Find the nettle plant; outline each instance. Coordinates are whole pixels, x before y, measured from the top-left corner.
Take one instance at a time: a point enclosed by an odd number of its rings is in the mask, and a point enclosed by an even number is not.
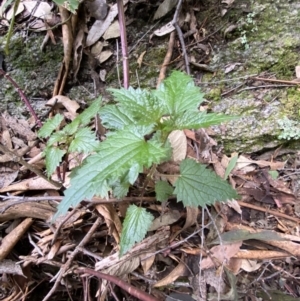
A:
[[[87,109],[69,124],[59,131],[55,131],[63,117],[56,116],[42,127],[39,133],[41,137],[50,136],[44,153],[46,157],[46,167],[50,176],[65,154],[71,152],[81,152],[90,153],[83,163],[71,172],[71,186],[65,191],[65,195],[59,206],[53,220],[67,212],[69,208],[75,206],[85,199],[90,199],[97,195],[103,198],[113,196],[120,199],[128,194],[129,189],[136,181],[140,173],[148,169],[148,176],[154,175],[157,165],[169,161],[172,154],[172,149],[167,137],[173,130],[194,129],[203,128],[233,119],[235,117],[212,113],[200,112],[198,108],[203,99],[203,95],[190,77],[183,73],[175,71],[156,90],[136,89],[109,89],[115,100],[115,104],[105,104],[101,107],[101,100],[97,100]],[[156,197],[158,201],[166,201],[172,194],[186,206],[204,206],[212,204],[216,201],[224,201],[238,197],[236,192],[229,184],[203,165],[191,159],[184,159],[180,164],[180,173],[176,175],[168,175],[177,178],[173,187],[168,181],[160,179],[154,179]],[[142,240],[150,227],[154,217],[144,208],[134,205],[130,205],[126,214],[121,235],[120,246],[120,256],[127,252],[135,243]],[[108,131],[105,142],[98,142],[95,135],[87,126],[93,115],[99,114]]]

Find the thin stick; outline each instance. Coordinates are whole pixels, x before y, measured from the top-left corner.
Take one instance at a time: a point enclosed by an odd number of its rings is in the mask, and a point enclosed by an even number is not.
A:
[[[248,203],[241,201],[237,200],[239,201],[237,201],[239,205],[245,207],[260,211],[268,213],[273,215],[279,217],[294,221],[295,222],[299,224],[300,224],[300,219],[295,217],[291,216],[278,212],[274,210],[269,209],[261,207]]]
[[[123,67],[123,85],[125,89],[128,89],[129,85],[129,71],[128,52],[127,37],[126,33],[125,16],[124,11],[123,0],[117,0],[118,13],[119,19],[120,30],[121,42],[122,53]]]
[[[55,283],[51,289],[42,301],[47,301],[52,295],[56,290],[61,281],[61,280],[66,272],[70,267],[76,255],[80,252],[80,248],[84,247],[86,243],[88,243],[90,239],[100,224],[103,218],[99,217],[97,219],[85,236],[71,254],[67,261],[63,266],[55,277],[56,277]]]
[[[13,160],[14,161],[19,163],[24,166],[28,169],[32,171],[34,173],[50,183],[55,186],[60,188],[62,186],[61,183],[59,183],[50,179],[47,178],[43,173],[43,172],[33,166],[29,164],[24,160],[12,151],[8,149],[8,148],[1,144],[0,145],[0,149],[2,152],[7,154],[10,155]],[[0,70],[1,72],[1,68]]]
[[[177,22],[179,13],[181,8],[182,2],[182,0],[179,0],[177,4],[176,10],[173,18],[172,23],[174,26],[177,32],[181,46],[184,59],[185,59],[185,65],[187,74],[190,75],[190,71],[189,60],[187,55],[186,48],[182,32],[180,27]]]
[[[170,37],[168,45],[167,53],[164,59],[163,64],[160,70],[160,73],[158,78],[157,87],[158,88],[160,84],[165,77],[167,66],[170,63],[173,51],[174,44],[175,40],[175,32],[173,31],[170,35]]]
[[[34,118],[37,125],[38,124],[41,128],[42,126],[42,124],[35,112],[29,101],[21,89],[18,85],[4,70],[0,68],[0,74],[1,74],[14,86],[18,93],[21,99],[25,104],[30,112]]]
[[[121,288],[127,292],[132,296],[133,296],[139,299],[137,300],[148,301],[160,301],[160,300],[137,288],[133,286],[114,276],[106,274],[86,268],[82,269],[80,269],[76,270],[80,273],[83,273],[92,275],[98,278],[100,278],[111,282],[117,285]]]

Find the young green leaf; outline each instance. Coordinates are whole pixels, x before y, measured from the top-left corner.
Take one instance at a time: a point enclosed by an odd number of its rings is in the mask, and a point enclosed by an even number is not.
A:
[[[49,137],[49,138],[47,142],[47,147],[53,146],[54,144],[59,143],[65,143],[66,141],[66,136],[64,132],[63,131],[59,131],[54,133]]]
[[[106,198],[110,187],[108,183],[116,182],[120,179],[136,164],[138,165],[137,169],[141,169],[144,166],[149,167],[153,164],[157,164],[166,158],[169,153],[169,149],[155,141],[145,141],[144,136],[152,132],[152,127],[138,126],[131,127],[111,134],[105,141],[101,143],[97,149],[98,153],[87,158],[82,166],[71,173],[71,187],[65,191],[65,197],[58,207],[58,211],[53,219],[67,212],[69,208],[79,203],[85,198],[89,199],[95,195],[99,195]]]
[[[167,200],[173,194],[174,190],[174,189],[168,182],[164,181],[159,181],[155,183],[155,191],[157,200],[163,202]]]
[[[122,129],[125,127],[135,123],[135,122],[132,116],[126,112],[126,113],[121,110],[117,105],[107,105],[101,109],[100,116],[103,124],[106,128],[115,130]]]
[[[153,93],[145,90],[139,89],[134,89],[131,87],[128,89],[109,89],[119,103],[119,108],[123,113],[128,114],[134,118],[135,124],[144,125],[148,125],[153,124],[159,122],[162,116],[167,112],[164,107],[160,102],[158,98],[155,97]]]
[[[203,100],[203,95],[198,87],[196,87],[191,77],[181,72],[177,71],[173,71],[171,75],[166,79],[162,83],[157,90],[153,92],[155,96],[159,99],[160,104],[167,109],[167,113],[171,116],[178,115],[190,110],[195,111]]]
[[[116,198],[121,199],[127,195],[129,190],[130,184],[128,181],[124,180],[125,181],[118,181],[113,184],[112,187],[113,196]]]
[[[58,165],[59,167],[60,161],[61,163],[62,158],[66,152],[65,150],[62,150],[56,147],[47,147],[44,152],[44,153],[46,157],[46,162],[47,176],[50,177],[55,170]]]
[[[226,201],[230,199],[238,198],[236,191],[225,181],[218,176],[213,172],[207,169],[206,169],[205,165],[200,164],[195,161],[191,159],[186,159],[181,162],[180,167],[180,175],[175,183],[175,187],[176,187],[174,192],[177,196],[177,200],[183,202],[184,206],[189,206],[193,207],[209,205],[217,201]]]
[[[69,152],[79,152],[88,153],[94,151],[99,144],[100,143],[96,139],[95,133],[93,132],[88,128],[82,128],[77,131],[77,132],[74,137],[74,138],[71,143],[69,148]]]
[[[87,125],[91,120],[93,118],[97,115],[96,114],[100,113],[102,101],[101,97],[98,97],[97,99],[93,101],[91,105],[83,111],[80,115],[75,118],[78,118],[80,120],[80,124],[83,126]]]
[[[154,217],[143,208],[138,207],[132,204],[127,210],[125,220],[124,220],[120,243],[120,256],[124,255],[136,242],[143,240],[147,232],[150,227]]]
[[[217,125],[223,122],[233,120],[238,118],[238,117],[221,114],[212,113],[200,112],[194,112],[188,111],[173,119],[175,119],[174,123],[173,128],[180,129],[193,129],[206,128],[213,125]]]
[[[63,116],[59,114],[56,114],[53,118],[48,120],[42,127],[39,131],[38,134],[39,137],[44,138],[49,137],[55,129],[59,126],[63,119]]]
[[[238,159],[238,155],[234,155],[236,156],[233,156],[230,160],[225,172],[224,179],[225,180],[227,179],[230,173],[234,168],[236,165]]]

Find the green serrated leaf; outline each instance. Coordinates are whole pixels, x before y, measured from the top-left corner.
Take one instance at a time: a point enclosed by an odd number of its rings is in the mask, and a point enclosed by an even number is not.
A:
[[[57,166],[59,166],[60,163],[63,157],[66,152],[65,150],[62,150],[56,147],[49,147],[45,149],[44,153],[46,158],[46,162],[47,176],[50,177],[55,170]]]
[[[80,124],[83,126],[87,125],[96,115],[96,114],[100,113],[101,110],[102,98],[100,97],[95,100],[94,100],[90,106],[83,111],[80,115],[75,118],[78,118],[80,120]]]
[[[63,116],[59,114],[56,114],[53,118],[48,120],[42,127],[39,131],[38,134],[39,137],[41,138],[45,138],[50,136],[55,129],[59,126],[63,119]]]
[[[167,200],[173,194],[174,190],[174,189],[168,182],[164,181],[159,181],[155,183],[155,191],[157,200],[163,202]]]
[[[120,256],[124,255],[135,243],[143,240],[147,232],[150,227],[154,217],[143,208],[138,207],[132,204],[127,210],[126,216],[123,224],[123,228],[121,236],[120,245]]]
[[[96,136],[94,132],[93,132],[88,128],[83,128],[78,130],[73,139],[69,147],[69,152],[77,152],[88,153],[94,151],[99,145],[99,141],[96,140]]]
[[[180,167],[180,175],[175,183],[175,189],[174,193],[177,194],[177,200],[183,202],[184,206],[190,206],[194,207],[207,205],[212,204],[216,201],[224,201],[232,199],[238,198],[236,191],[225,181],[218,176],[213,172],[207,169],[205,165],[200,164],[195,161],[191,159],[186,159],[181,162]]]
[[[107,105],[101,109],[100,116],[103,124],[106,128],[111,129],[122,129],[127,126],[133,124],[134,124],[134,119],[127,113],[121,111],[120,108],[115,105]]]
[[[193,129],[206,128],[213,125],[217,125],[223,122],[233,120],[239,118],[239,117],[225,115],[223,114],[210,113],[195,111],[188,111],[178,116],[174,116],[169,119],[164,120],[162,124],[164,131],[171,131],[174,129],[182,130],[185,129]]]
[[[273,180],[276,180],[279,176],[279,175],[278,171],[274,170],[271,170],[267,172],[269,173],[269,174]]]
[[[53,133],[49,138],[47,142],[47,147],[53,146],[54,144],[59,143],[65,143],[66,139],[66,135],[61,131],[60,131]]]
[[[128,193],[130,185],[130,183],[125,181],[117,181],[112,187],[114,197],[120,199],[126,196]]]
[[[63,132],[67,135],[74,135],[80,126],[86,126],[91,120],[93,118],[100,112],[102,100],[101,98],[97,98],[97,99],[93,101],[93,103],[80,114],[69,124],[64,127]]]
[[[109,89],[112,93],[114,97],[119,103],[120,109],[123,113],[128,114],[134,118],[136,124],[144,125],[148,125],[159,122],[161,118],[166,112],[163,105],[160,103],[159,99],[155,97],[153,93],[149,91],[140,89],[134,89],[130,86],[129,89]]]
[[[225,172],[224,179],[225,180],[227,179],[230,173],[234,168],[236,165],[236,163],[238,159],[238,155],[234,155],[236,156],[233,156],[230,160]]]
[[[152,127],[136,126],[112,134],[103,142],[98,147],[98,153],[87,158],[82,166],[74,170],[71,174],[71,187],[65,191],[65,197],[58,207],[58,211],[53,219],[67,212],[69,208],[79,203],[85,198],[89,199],[96,195],[106,198],[110,187],[108,183],[116,182],[128,173],[129,169],[136,164],[141,168],[144,166],[149,167],[153,164],[157,164],[166,158],[169,150],[164,147],[156,141],[145,141],[144,136],[152,132]]]
[[[136,163],[134,163],[130,168],[129,172],[128,173],[128,181],[130,184],[134,184],[137,179],[140,172],[142,171],[141,168],[140,164]]]
[[[74,135],[75,133],[78,129],[80,125],[80,118],[77,116],[72,122],[66,125],[62,131],[66,135]]]
[[[190,110],[195,111],[203,100],[203,95],[198,87],[196,87],[191,77],[181,72],[177,71],[173,71],[170,77],[163,81],[162,83],[156,91],[154,91],[154,95],[158,98],[162,106],[166,107],[168,112],[169,116],[179,115],[184,112]]]
[[[79,0],[54,0],[54,1],[58,6],[62,6],[64,7],[71,12],[75,14],[76,14],[76,10],[78,9],[79,4]]]

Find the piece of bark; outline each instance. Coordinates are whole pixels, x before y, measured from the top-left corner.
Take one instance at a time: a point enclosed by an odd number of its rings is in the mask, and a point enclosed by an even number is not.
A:
[[[1,202],[0,205],[0,212],[4,212],[2,213],[0,215],[0,220],[1,222],[10,220],[18,218],[27,217],[35,218],[44,220],[48,220],[55,212],[55,207],[48,202],[26,202],[12,206],[11,207],[9,206],[15,202],[10,200],[10,201]]]

